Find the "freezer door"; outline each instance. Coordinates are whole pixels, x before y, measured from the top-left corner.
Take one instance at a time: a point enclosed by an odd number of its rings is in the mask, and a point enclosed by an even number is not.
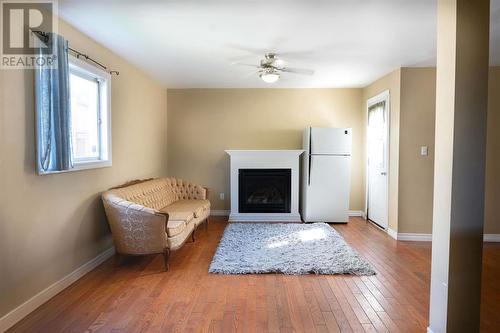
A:
[[[302,218],[307,222],[348,222],[348,217],[350,186],[350,156],[319,155],[312,155],[309,166],[310,168],[309,185],[306,185],[307,190],[307,194],[305,214]]]
[[[331,154],[350,155],[352,148],[352,129],[348,128],[321,128],[313,127],[311,130],[310,147],[311,145],[311,154]]]

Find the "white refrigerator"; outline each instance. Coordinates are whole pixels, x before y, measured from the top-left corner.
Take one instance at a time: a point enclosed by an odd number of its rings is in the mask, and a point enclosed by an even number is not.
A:
[[[351,155],[352,145],[352,128],[323,128],[311,127],[304,130],[303,139],[303,148],[306,152],[302,155],[303,161],[302,176],[301,209],[302,219],[307,222],[348,223],[350,185]]]

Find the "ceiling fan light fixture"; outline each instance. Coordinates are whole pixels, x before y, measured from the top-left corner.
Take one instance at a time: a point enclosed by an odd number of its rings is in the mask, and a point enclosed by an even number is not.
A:
[[[259,75],[262,80],[267,83],[272,83],[276,82],[280,78],[280,74],[278,72],[274,71],[265,71]]]

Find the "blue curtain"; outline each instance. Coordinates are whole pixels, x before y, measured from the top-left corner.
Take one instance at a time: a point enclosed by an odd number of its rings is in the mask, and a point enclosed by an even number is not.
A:
[[[37,144],[37,169],[40,174],[68,170],[73,168],[71,136],[71,116],[69,82],[68,43],[63,37],[55,34],[49,33],[45,42],[52,44],[56,58],[56,63],[52,68],[47,66],[35,69],[35,85]],[[42,56],[41,49],[37,55]]]

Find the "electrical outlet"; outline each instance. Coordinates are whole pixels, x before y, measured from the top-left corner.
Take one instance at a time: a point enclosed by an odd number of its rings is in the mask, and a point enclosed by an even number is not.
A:
[[[428,146],[421,146],[421,156],[428,156]]]
[[[219,194],[220,200],[224,200],[225,196],[225,194],[223,193],[221,193]]]

